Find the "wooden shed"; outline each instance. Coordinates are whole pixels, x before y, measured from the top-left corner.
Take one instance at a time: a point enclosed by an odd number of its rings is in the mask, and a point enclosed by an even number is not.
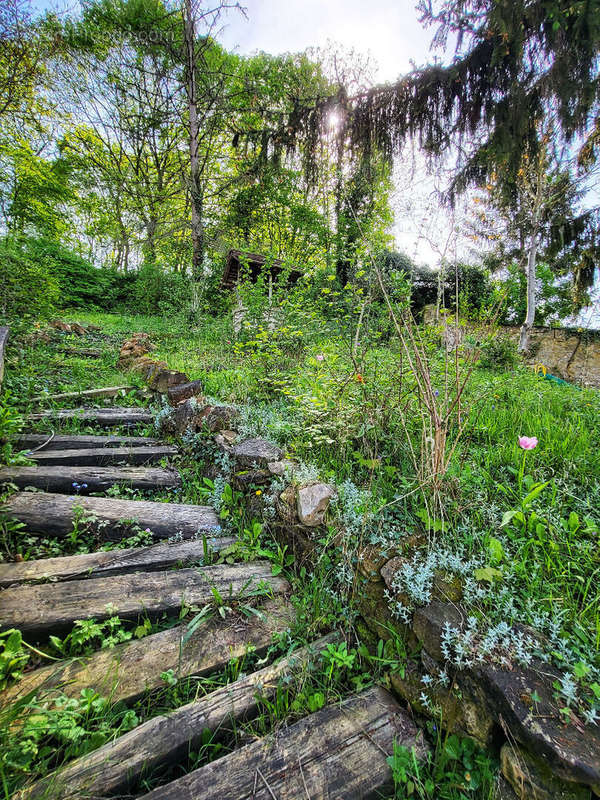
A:
[[[220,287],[232,290],[239,281],[242,270],[247,268],[249,280],[255,284],[267,261],[267,256],[235,249],[231,249],[228,253],[224,272]],[[303,273],[295,267],[287,268],[280,259],[269,260],[269,283],[274,283],[282,272],[287,273],[287,282],[294,285]]]

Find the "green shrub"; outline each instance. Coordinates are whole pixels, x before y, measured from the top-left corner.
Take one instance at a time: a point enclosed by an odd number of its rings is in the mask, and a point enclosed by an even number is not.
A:
[[[181,313],[187,311],[190,305],[191,297],[190,279],[179,273],[164,271],[161,267],[154,264],[144,264],[137,274],[133,290],[134,310],[144,313],[155,314]]]
[[[519,363],[519,357],[516,343],[508,337],[503,335],[499,335],[486,341],[481,348],[481,353],[480,366],[488,369],[505,370],[513,368]]]
[[[60,290],[60,305],[64,307],[72,307],[92,309],[102,308],[107,309],[111,307],[111,273],[107,270],[99,269],[76,253],[54,240],[42,238],[28,238],[23,241],[23,248],[30,260],[44,266],[57,282]]]
[[[44,261],[35,260],[25,253],[17,242],[9,239],[0,241],[0,258],[2,281],[2,291],[0,295],[0,318],[11,322],[29,317],[44,318],[51,315],[59,298],[59,285]]]

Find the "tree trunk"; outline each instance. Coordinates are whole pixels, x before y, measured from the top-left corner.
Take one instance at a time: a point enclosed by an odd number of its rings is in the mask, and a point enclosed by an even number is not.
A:
[[[536,268],[537,246],[537,235],[534,231],[531,238],[528,255],[527,270],[527,307],[525,319],[520,331],[519,352],[527,352],[529,345],[529,333],[534,324],[536,305]]]
[[[192,264],[192,275],[196,280],[201,276],[204,254],[203,209],[202,195],[199,183],[200,173],[200,159],[199,155],[200,127],[198,109],[197,86],[196,27],[192,4],[192,0],[184,0],[184,36],[186,51],[186,89],[188,100],[189,122],[190,178],[191,218],[191,231],[193,251]]]

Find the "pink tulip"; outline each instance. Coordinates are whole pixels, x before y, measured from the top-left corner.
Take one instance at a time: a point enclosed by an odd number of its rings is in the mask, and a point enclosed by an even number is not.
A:
[[[535,437],[530,437],[522,436],[518,438],[518,443],[520,447],[524,450],[533,450],[538,444],[538,439]]]

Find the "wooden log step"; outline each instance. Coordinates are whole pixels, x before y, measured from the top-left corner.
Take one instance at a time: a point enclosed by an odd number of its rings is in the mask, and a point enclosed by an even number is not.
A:
[[[60,661],[25,674],[20,681],[0,694],[0,708],[34,693],[40,696],[54,690],[71,697],[79,698],[82,688],[91,688],[114,703],[134,700],[147,691],[166,686],[160,674],[171,669],[179,680],[194,675],[200,676],[223,668],[231,658],[240,658],[253,646],[262,654],[272,643],[273,634],[284,631],[291,623],[294,611],[281,598],[263,602],[259,609],[263,616],[242,617],[233,615],[224,620],[217,615],[198,628],[188,640],[184,641],[188,625],[182,624],[138,640],[133,640],[117,646],[97,651],[88,657]]]
[[[115,614],[124,619],[135,619],[144,613],[155,619],[163,614],[177,614],[184,604],[192,606],[210,603],[214,598],[212,588],[216,589],[222,597],[237,597],[242,591],[251,592],[262,586],[274,593],[283,593],[289,588],[285,579],[272,577],[269,562],[255,562],[231,565],[222,564],[205,567],[156,572],[145,572],[58,583],[51,583],[3,589],[0,595],[0,631],[18,627],[26,637],[45,637],[51,633],[69,630],[77,620],[91,619],[104,620]]]
[[[371,797],[387,791],[393,792],[392,774],[386,758],[393,753],[394,742],[415,749],[417,760],[427,753],[421,736],[412,720],[387,691],[379,687],[374,687],[341,703],[327,707],[303,719],[277,734],[248,745],[143,796],[143,800],[191,800],[196,797],[205,800],[221,800],[228,798],[243,800],[327,800]]]
[[[185,539],[206,533],[214,535],[219,529],[217,515],[212,508],[204,506],[109,498],[102,498],[35,492],[21,492],[10,497],[4,507],[5,512],[24,524],[29,532],[62,538],[72,531],[73,522],[82,509],[86,516],[96,519],[95,526],[105,540],[119,540],[131,534],[131,525],[127,525],[125,521],[133,521],[142,529],[148,528],[157,539],[180,535]]]
[[[154,415],[145,408],[138,408],[114,407],[112,408],[80,409],[68,409],[48,410],[27,415],[28,421],[78,421],[101,426],[130,426],[153,423]]]
[[[242,720],[256,715],[261,698],[272,699],[282,678],[307,669],[325,647],[336,640],[336,635],[330,634],[271,665],[223,687],[168,714],[155,717],[115,740],[74,761],[67,767],[38,782],[18,795],[19,800],[27,798],[50,797],[88,798],[119,794],[131,790],[143,775],[178,761],[202,743],[203,731],[218,731],[231,720]]]
[[[162,458],[171,458],[178,454],[178,448],[168,445],[132,447],[89,448],[66,450],[42,450],[31,454],[30,458],[40,464],[49,465],[73,465],[86,466],[90,465],[105,466],[125,463],[133,466],[159,462]]]
[[[131,436],[71,435],[55,435],[51,437],[46,434],[23,434],[12,445],[15,451],[24,450],[28,452],[36,448],[41,448],[40,452],[46,452],[52,450],[70,450],[97,449],[105,447],[123,447],[127,448],[151,446],[159,446],[162,442],[158,439],[140,436]]]
[[[162,543],[145,547],[128,548],[62,557],[58,557],[27,561],[0,563],[0,589],[27,583],[37,583],[51,581],[65,581],[96,578],[141,571],[157,571],[198,562],[212,553],[216,553],[232,545],[236,541],[235,537],[207,537],[203,539],[172,543]]]
[[[107,387],[79,391],[58,393],[59,394],[43,394],[31,398],[32,402],[53,401],[51,402],[83,398],[82,399],[109,397],[114,397],[123,391],[127,391],[137,388],[130,385],[123,385],[119,386]]]
[[[152,467],[122,467],[48,466],[44,464],[39,466],[11,467],[0,468],[0,484],[11,483],[22,489],[32,487],[44,490],[46,492],[67,493],[77,488],[78,493],[86,495],[95,492],[103,492],[115,484],[124,484],[131,488],[143,490],[149,490],[169,488],[179,488],[183,485],[179,474],[174,470]]]

